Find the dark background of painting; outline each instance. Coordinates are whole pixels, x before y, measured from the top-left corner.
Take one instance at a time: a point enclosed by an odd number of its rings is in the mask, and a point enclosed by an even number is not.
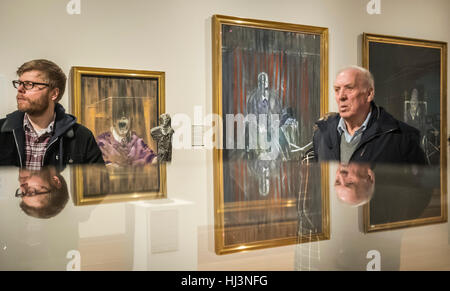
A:
[[[410,101],[413,88],[418,89],[418,102],[427,102],[427,111],[424,128],[420,129],[422,137],[433,126],[440,131],[440,106],[441,86],[440,82],[441,72],[441,50],[436,48],[384,43],[380,42],[369,41],[369,70],[373,73],[375,81],[375,100],[376,104],[383,107],[397,119],[404,122],[405,101]],[[407,175],[407,171],[378,171],[380,173],[374,197],[370,204],[370,218],[371,224],[389,223],[422,218],[437,217],[441,216],[440,166],[439,155],[434,155],[432,162],[432,167],[421,169],[420,174],[415,177],[411,174]]]
[[[428,115],[436,117],[440,115],[440,49],[432,48],[374,42],[369,42],[369,70],[373,73],[375,81],[375,101],[378,105],[383,107],[396,118],[403,121],[404,117],[404,112],[405,90],[407,93],[407,100],[410,100],[413,87],[419,91],[419,101],[426,101],[428,105]]]

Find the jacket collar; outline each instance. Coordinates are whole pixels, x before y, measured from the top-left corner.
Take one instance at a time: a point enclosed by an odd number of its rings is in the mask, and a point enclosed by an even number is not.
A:
[[[14,129],[18,129],[23,127],[24,114],[25,113],[17,110],[7,115],[6,120],[0,130],[2,133],[5,132],[12,132]]]
[[[360,144],[364,143],[367,140],[378,134],[382,134],[386,132],[395,130],[399,129],[399,125],[397,120],[391,115],[385,111],[383,107],[377,106],[372,100],[371,104],[372,108],[372,115],[369,121],[368,125],[367,130],[364,131]]]
[[[76,117],[72,115],[68,114],[65,113],[65,110],[63,106],[58,103],[57,103],[55,107],[56,116],[55,121],[55,131],[54,136],[57,137],[62,135],[66,133],[76,122]]]
[[[377,106],[372,100],[371,105],[372,112],[367,127],[362,136],[359,145],[361,145],[375,136],[390,131],[399,129],[398,121],[381,107]],[[337,154],[336,158],[339,159],[340,151],[340,136],[337,130],[337,128],[340,117],[339,113],[330,113],[316,122],[318,129],[324,134],[325,142],[331,151]]]

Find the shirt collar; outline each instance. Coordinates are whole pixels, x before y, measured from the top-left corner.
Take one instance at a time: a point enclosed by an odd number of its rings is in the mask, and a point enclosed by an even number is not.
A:
[[[46,128],[41,130],[37,130],[35,129],[30,121],[27,113],[25,113],[24,118],[23,127],[25,131],[30,130],[34,131],[38,136],[41,136],[48,133],[52,133],[54,129],[56,114],[54,114],[53,119],[50,123]]]
[[[341,116],[338,124],[337,129],[340,134],[345,133],[345,134],[350,136],[350,135],[347,130],[344,120]],[[365,120],[359,129],[354,132],[356,133],[352,136],[355,136],[363,132],[367,127],[372,111],[370,111],[367,116]]]

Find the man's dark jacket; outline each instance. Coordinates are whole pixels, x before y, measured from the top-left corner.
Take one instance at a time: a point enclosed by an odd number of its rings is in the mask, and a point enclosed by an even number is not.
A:
[[[400,164],[427,164],[424,153],[420,146],[420,134],[418,130],[396,119],[388,113],[381,107],[379,107],[373,102],[371,103],[372,113],[367,126],[355,151],[351,157],[349,162],[385,163]],[[337,129],[340,117],[336,112],[316,122],[313,140],[313,144],[314,156],[316,161],[340,161],[340,145],[341,137]]]
[[[75,117],[66,113],[63,107],[57,103],[55,109],[56,115],[53,135],[49,142],[43,161],[43,166],[52,165],[62,169],[68,164],[104,163],[101,152],[91,131],[85,127],[77,123]],[[13,166],[26,167],[25,146],[25,135],[23,126],[24,112],[19,111],[15,111],[5,118],[0,120],[0,165],[9,165]]]

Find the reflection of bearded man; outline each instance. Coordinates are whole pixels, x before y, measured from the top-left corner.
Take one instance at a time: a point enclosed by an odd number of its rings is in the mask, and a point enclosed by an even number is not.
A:
[[[334,186],[338,199],[343,202],[352,206],[359,206],[368,203],[373,196],[375,185],[375,175],[374,173],[367,164],[350,163],[349,165],[339,164],[336,174],[336,177]]]
[[[20,208],[28,215],[33,217],[47,219],[55,216],[63,210],[69,198],[67,185],[64,179],[55,168],[49,166],[37,171],[31,171],[23,169],[19,170],[19,188],[16,192],[16,197],[21,198]]]
[[[118,167],[131,166],[136,166],[148,164],[156,161],[156,156],[152,150],[148,146],[135,132],[131,131],[131,127],[132,123],[130,118],[123,113],[120,117],[113,121],[113,125],[109,132],[102,133],[96,138],[103,155],[106,165]]]

